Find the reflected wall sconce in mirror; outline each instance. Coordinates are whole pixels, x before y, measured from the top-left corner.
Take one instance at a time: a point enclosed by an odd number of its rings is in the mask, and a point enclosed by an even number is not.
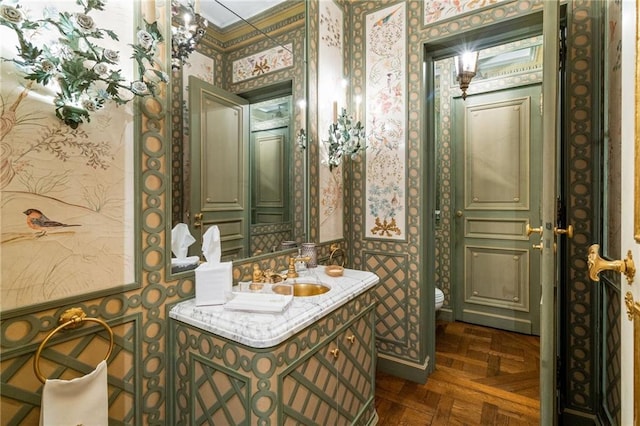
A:
[[[173,21],[172,32],[172,69],[176,70],[180,69],[182,65],[187,63],[187,59],[196,48],[206,31],[208,21],[194,10],[194,5],[193,1],[188,1],[186,5],[181,3],[176,0],[172,0],[171,4]]]
[[[466,51],[461,55],[455,56],[454,61],[457,74],[456,79],[459,83],[460,88],[462,91],[462,96],[463,100],[466,100],[467,94],[466,92],[472,79],[476,74],[477,70],[478,58],[479,52],[474,52]]]
[[[305,131],[304,129],[300,129],[296,137],[296,145],[300,151],[306,149],[307,140],[307,136]]]

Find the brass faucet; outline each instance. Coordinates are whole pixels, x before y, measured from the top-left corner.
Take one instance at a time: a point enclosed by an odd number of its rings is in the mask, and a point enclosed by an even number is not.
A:
[[[312,259],[308,256],[301,256],[299,255],[294,257],[290,257],[288,270],[286,276],[288,278],[297,278],[299,275],[296,270],[295,267],[295,263],[298,262],[308,262]]]
[[[269,269],[262,271],[259,265],[255,264],[253,266],[252,281],[249,286],[250,290],[261,290],[264,286],[264,284],[272,284],[280,282],[286,280],[287,276],[286,274],[279,274],[271,269]]]
[[[252,282],[255,283],[263,283],[265,278],[264,275],[263,271],[261,270],[259,265],[255,264],[253,265]]]

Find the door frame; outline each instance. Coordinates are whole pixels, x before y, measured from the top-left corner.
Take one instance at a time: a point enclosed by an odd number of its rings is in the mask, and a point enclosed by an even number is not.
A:
[[[425,354],[425,358],[431,360],[428,364],[428,373],[433,372],[435,363],[435,336],[436,332],[435,315],[435,290],[436,274],[435,235],[433,231],[437,228],[436,205],[436,184],[437,156],[436,146],[435,99],[427,94],[434,94],[434,65],[436,61],[455,55],[466,41],[472,41],[474,50],[483,49],[536,35],[542,34],[543,10],[528,15],[516,17],[510,20],[485,27],[455,34],[423,45],[424,80],[422,97],[425,101],[424,116],[424,148],[422,152],[422,163],[426,165],[425,179],[428,183],[426,193],[420,201],[426,224],[422,238],[426,243],[426,260],[421,267],[420,275],[425,277],[423,304],[421,308],[427,314],[422,316],[422,328],[427,331],[421,334],[421,347]]]

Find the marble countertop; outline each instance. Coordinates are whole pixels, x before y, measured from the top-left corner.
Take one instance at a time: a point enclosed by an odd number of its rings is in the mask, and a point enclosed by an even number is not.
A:
[[[295,279],[300,282],[319,282],[331,287],[330,291],[321,295],[305,297],[294,297],[292,302],[284,312],[276,314],[267,313],[242,312],[225,310],[223,305],[207,306],[196,306],[193,298],[179,303],[170,310],[169,317],[203,330],[253,348],[267,348],[277,345],[377,284],[380,278],[371,272],[345,269],[342,277],[330,277],[324,273],[324,265],[309,270],[306,275]]]

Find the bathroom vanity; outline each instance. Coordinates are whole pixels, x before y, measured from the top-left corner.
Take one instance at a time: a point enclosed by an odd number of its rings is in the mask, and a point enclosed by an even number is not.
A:
[[[230,311],[221,306],[196,306],[194,298],[175,305],[171,310],[168,348],[172,361],[171,382],[168,387],[174,424],[186,425],[197,424],[271,425],[306,424],[330,425],[373,424],[377,421],[374,396],[375,386],[375,295],[373,290],[379,279],[374,273],[345,269],[342,277],[330,277],[324,273],[324,267],[311,269],[307,276],[297,278],[297,282],[318,283],[331,287],[325,294],[307,297],[295,297],[282,313],[262,313]]]

